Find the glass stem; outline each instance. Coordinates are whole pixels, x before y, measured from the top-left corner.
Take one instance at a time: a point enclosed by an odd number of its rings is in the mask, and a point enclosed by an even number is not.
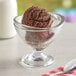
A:
[[[42,52],[40,51],[35,51],[37,50],[33,51],[32,56],[36,58],[40,57]]]
[[[38,51],[37,50],[33,51],[33,53],[31,55],[33,60],[36,61],[43,61],[46,57],[47,59],[47,54],[46,56],[43,52],[42,54],[42,51]]]

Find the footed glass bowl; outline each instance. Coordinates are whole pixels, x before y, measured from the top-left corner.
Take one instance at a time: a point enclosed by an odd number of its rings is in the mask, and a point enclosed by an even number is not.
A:
[[[50,55],[44,54],[42,50],[43,50],[48,47],[49,44],[52,43],[52,42],[56,37],[60,31],[63,25],[64,21],[64,17],[60,15],[55,13],[51,13],[53,21],[53,23],[51,27],[49,28],[44,28],[32,27],[27,25],[23,25],[21,22],[22,20],[22,16],[16,16],[14,19],[14,24],[16,29],[18,33],[21,38],[25,43],[26,44],[30,45],[33,49],[34,48],[35,49],[31,51],[34,51],[30,54],[26,54],[26,55],[22,57],[21,62],[20,60],[21,65],[26,66],[32,67],[36,67],[47,66],[53,63],[54,62],[54,58]]]

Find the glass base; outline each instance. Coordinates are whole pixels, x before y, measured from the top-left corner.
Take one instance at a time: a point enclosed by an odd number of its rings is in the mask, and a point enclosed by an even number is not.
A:
[[[43,53],[35,52],[33,53],[23,57],[22,58],[20,62],[20,64],[24,67],[28,66],[29,67],[39,67],[51,65],[54,61],[54,58],[51,56],[46,55]]]

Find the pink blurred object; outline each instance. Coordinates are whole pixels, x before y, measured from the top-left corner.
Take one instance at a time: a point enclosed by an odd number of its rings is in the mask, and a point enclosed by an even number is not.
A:
[[[67,10],[67,18],[68,22],[76,22],[76,9],[71,9]]]
[[[70,9],[56,9],[55,12],[60,14],[64,16],[65,17],[65,21],[68,22],[76,22],[76,9],[72,9],[74,8]]]
[[[49,72],[45,74],[40,75],[42,76],[53,76],[55,73],[63,71],[65,69],[62,67],[60,67],[55,70]],[[76,70],[73,71],[65,74],[61,74],[55,75],[56,76],[76,76]]]

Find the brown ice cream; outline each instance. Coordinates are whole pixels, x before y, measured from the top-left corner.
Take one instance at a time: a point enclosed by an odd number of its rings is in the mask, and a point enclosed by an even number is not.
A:
[[[37,6],[33,6],[31,7],[25,11],[24,16],[23,14],[22,24],[24,24],[30,26],[43,28],[47,27],[51,27],[52,22],[53,22],[51,18],[51,15],[44,9]]]
[[[53,21],[51,18],[51,15],[44,9],[37,6],[33,6],[31,7],[25,11],[24,16],[23,14],[22,24],[24,24],[28,26],[42,28],[50,28]],[[54,33],[52,31],[48,30],[41,32],[30,32],[28,31],[27,30],[26,35],[25,39],[29,42],[38,42],[36,43],[40,42],[44,42],[54,35]]]

